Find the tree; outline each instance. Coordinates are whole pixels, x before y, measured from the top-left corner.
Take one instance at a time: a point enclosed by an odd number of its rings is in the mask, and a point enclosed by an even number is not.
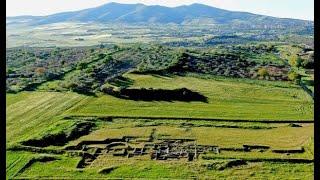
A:
[[[60,64],[63,65],[67,64],[66,63],[65,59],[64,61],[63,59]]]
[[[101,59],[105,57],[106,55],[103,53],[99,53],[98,56],[99,59]]]
[[[88,67],[90,68],[86,69],[86,73],[88,73],[88,74],[93,72],[94,71],[93,67]]]
[[[106,56],[106,57],[103,62],[106,64],[107,62],[108,64],[108,62],[113,60],[113,57],[110,55]]]
[[[314,67],[314,62],[315,61],[311,60],[307,59],[309,60],[304,60],[302,64],[303,67],[307,69],[313,69]]]
[[[66,83],[62,84],[62,88],[63,87],[67,89],[72,90],[76,88],[77,88],[78,84],[77,86],[77,83],[68,81]]]
[[[307,59],[303,60],[303,63],[302,61],[301,66],[307,69],[313,69],[314,67],[314,54],[309,54]]]
[[[296,56],[291,56],[289,59],[289,64],[293,67],[300,67],[302,62],[302,60],[299,56],[295,55]]]
[[[7,70],[6,73],[7,74],[14,74],[15,72],[13,69],[9,68],[7,69],[5,70]]]
[[[44,74],[46,70],[45,68],[41,67],[35,69],[35,73],[38,75],[36,76],[40,76]]]
[[[268,52],[272,52],[275,48],[274,45],[269,45],[271,44],[267,45],[266,49],[267,49]]]
[[[84,62],[81,62],[77,64],[77,68],[78,70],[82,70],[86,68],[87,66],[88,65]]]
[[[289,80],[294,81],[300,80],[301,76],[297,73],[295,71],[291,71],[290,73],[289,71],[288,78]]]
[[[105,48],[105,45],[101,43],[99,47],[101,49]]]
[[[269,73],[267,69],[263,67],[264,68],[260,68],[258,71],[258,75],[262,77],[265,77],[269,75]]]
[[[121,48],[117,45],[114,45],[113,48],[115,50],[119,50]]]

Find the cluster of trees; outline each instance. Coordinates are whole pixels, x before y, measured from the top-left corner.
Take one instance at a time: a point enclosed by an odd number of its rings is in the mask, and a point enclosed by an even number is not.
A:
[[[109,55],[98,55],[98,59],[96,63],[90,64],[82,62],[77,66],[77,70],[81,70],[77,73],[73,73],[70,77],[60,84],[62,88],[66,89],[83,94],[91,95],[100,90],[101,86],[103,86],[106,82],[111,81],[120,76],[125,72],[134,67],[136,65],[129,61],[116,60],[113,56]]]
[[[307,56],[308,57],[304,59],[302,58],[298,55],[294,55],[290,57],[288,61],[289,63],[292,67],[296,67],[298,68],[300,67],[308,69],[313,69],[314,67],[314,56],[315,55],[311,54]]]
[[[288,77],[289,79],[298,83],[301,80],[302,76],[298,72],[299,69],[314,69],[314,51],[312,51],[313,49],[308,48],[298,47],[301,48],[303,52],[299,54],[291,55],[288,60],[288,62],[292,68],[292,70],[288,73]]]
[[[178,50],[166,47],[160,45],[158,46],[151,47],[144,49],[140,49],[141,53],[143,53],[141,59],[141,61],[137,67],[137,71],[141,73],[149,72],[154,71],[160,71],[166,69],[179,60],[180,50]]]
[[[271,65],[277,68],[274,71],[283,72],[279,70],[288,68],[290,66],[277,64],[282,60],[276,59],[277,62],[273,62],[277,52],[275,45],[260,43],[256,45],[226,45],[213,48],[174,48],[161,45],[152,45],[142,44],[115,46],[102,45],[94,47],[72,48],[15,48],[7,50],[7,89],[14,87],[20,87],[20,89],[51,80],[59,79],[69,72],[68,78],[64,79],[60,85],[62,88],[82,93],[92,93],[96,91],[100,91],[102,86],[107,82],[111,82],[116,78],[129,71],[133,71],[141,73],[180,73],[191,72],[233,77],[244,77],[249,78],[256,77],[250,72],[254,71],[260,77],[264,78],[275,75],[267,69]],[[309,53],[308,58],[297,56],[292,56],[288,63],[293,67],[313,67],[313,54]],[[225,36],[221,39],[236,38],[232,36]],[[297,76],[291,73],[289,80]],[[271,58],[270,62],[263,60]],[[127,83],[124,81],[117,81],[123,83]]]
[[[17,90],[22,90],[30,86],[51,80],[58,79],[62,77],[66,73],[71,71],[76,68],[80,68],[84,69],[87,62],[85,61],[90,61],[94,55],[100,50],[94,47],[61,48],[57,47],[55,48],[15,48],[7,49],[6,54],[6,58],[7,66],[6,70],[7,76],[7,89],[12,89],[13,86]]]

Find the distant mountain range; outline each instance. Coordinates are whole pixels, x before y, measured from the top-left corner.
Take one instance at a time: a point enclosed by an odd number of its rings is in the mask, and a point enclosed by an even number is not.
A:
[[[45,16],[27,16],[7,17],[7,24],[20,22],[27,23],[34,25],[68,22],[87,22],[110,23],[158,23],[165,24],[169,23],[182,24],[198,23],[209,24],[241,24],[262,25],[266,24],[291,26],[302,25],[313,25],[313,21],[309,21],[283,18],[278,18],[244,12],[238,12],[225,10],[201,4],[185,5],[171,8],[169,7],[154,5],[156,6],[149,6],[142,4],[129,4],[109,3],[98,7],[71,12],[66,12]]]

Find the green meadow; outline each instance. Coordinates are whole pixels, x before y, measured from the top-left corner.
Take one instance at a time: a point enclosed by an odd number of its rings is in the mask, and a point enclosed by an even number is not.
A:
[[[58,179],[141,178],[147,178],[156,179],[161,178],[188,179],[192,178],[209,179],[221,178],[240,179],[254,178],[259,179],[273,179],[275,174],[278,179],[309,179],[313,177],[313,145],[313,134],[314,124],[309,122],[313,120],[313,100],[300,88],[292,83],[284,82],[273,82],[244,79],[234,79],[210,76],[200,77],[196,75],[176,76],[137,75],[128,73],[124,76],[134,81],[131,87],[140,88],[152,88],[173,89],[186,87],[191,90],[200,93],[208,98],[208,102],[150,101],[151,102],[120,99],[106,94],[97,94],[97,96],[88,96],[70,92],[44,92],[36,91],[13,94],[7,94],[6,120],[7,140],[7,162],[6,170],[8,179],[39,179],[54,178]],[[101,154],[89,165],[84,168],[77,168],[77,164],[81,161],[81,156],[73,155],[65,151],[66,147],[76,145],[83,141],[102,141],[109,138],[121,138],[125,136],[139,137],[142,141],[150,137],[157,139],[166,138],[170,139],[183,138],[195,139],[196,143],[200,145],[214,145],[224,148],[240,148],[245,144],[269,146],[270,150],[263,152],[254,151],[250,152],[223,151],[219,154],[208,153],[200,155],[197,160],[189,162],[185,159],[161,161],[151,160],[148,155],[129,158],[113,156],[109,154]],[[90,133],[69,141],[62,145],[53,145],[41,148],[19,149],[11,148],[21,146],[21,142],[32,139],[40,139],[48,134],[52,135],[70,131],[75,122],[94,122],[96,126]],[[275,149],[293,150],[303,148],[303,153],[284,154],[274,153]],[[229,167],[230,162],[241,159],[246,163]],[[44,161],[42,157],[53,157],[53,160]],[[133,146],[142,147],[143,143],[132,143]],[[117,117],[109,121],[102,118]],[[65,153],[52,153],[59,150]],[[300,127],[291,126],[292,122]],[[298,160],[307,161],[302,163]],[[240,122],[234,120],[245,120]],[[286,121],[280,123],[276,121]]]
[[[128,74],[127,77],[135,81],[132,87],[147,88],[154,88],[173,89],[186,87],[194,91],[199,92],[208,98],[208,103],[198,102],[150,102],[125,100],[103,95],[97,98],[88,98],[81,104],[71,109],[66,113],[70,115],[101,116],[107,116],[160,117],[180,117],[203,118],[212,118],[238,120],[236,119],[255,120],[313,120],[313,101],[302,89],[295,85],[286,82],[280,83],[254,83],[255,80],[232,80],[219,78],[211,79],[202,79],[194,77],[187,77],[175,76],[171,77],[147,75],[140,75]]]

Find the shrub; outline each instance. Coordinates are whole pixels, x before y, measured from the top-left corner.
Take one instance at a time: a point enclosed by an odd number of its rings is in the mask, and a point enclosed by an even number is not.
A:
[[[113,60],[113,57],[110,55],[106,56],[106,57],[103,61],[104,65],[105,64]]]
[[[303,67],[307,69],[313,69],[314,67],[314,61],[312,60],[313,61],[309,60],[305,60],[304,62],[303,60],[302,67]]]
[[[302,60],[299,56],[295,55],[297,56],[291,56],[289,60],[289,64],[293,67],[300,67],[302,62]]]
[[[99,55],[98,53],[98,58],[101,59],[105,57],[106,55],[102,53],[100,53]]]
[[[46,79],[49,80],[53,80],[58,79],[61,75],[57,73],[48,72],[47,74],[46,72]]]
[[[297,73],[293,71],[291,71],[290,73],[289,71],[288,78],[289,80],[294,81],[299,80],[300,79],[300,75]]]
[[[105,45],[104,44],[100,44],[99,48],[101,49],[105,48]]]
[[[46,70],[45,68],[41,67],[35,69],[35,73],[38,75],[36,76],[40,76],[44,74]]]
[[[86,68],[87,66],[88,65],[84,62],[81,62],[77,64],[77,70],[82,70]]]
[[[269,74],[268,70],[265,68],[260,68],[258,71],[259,76],[264,77],[268,76]]]
[[[63,59],[60,63],[61,65],[65,65],[66,63],[65,59],[64,61]]]
[[[75,82],[77,81],[71,80],[67,80],[69,81],[63,82],[61,83],[60,86],[67,89],[71,90],[77,87],[79,85]]]
[[[15,72],[13,69],[9,68],[8,70],[7,68],[6,74],[14,74]]]
[[[88,70],[87,68],[85,72],[89,74],[90,73],[94,72],[94,68],[93,67],[89,67]]]

